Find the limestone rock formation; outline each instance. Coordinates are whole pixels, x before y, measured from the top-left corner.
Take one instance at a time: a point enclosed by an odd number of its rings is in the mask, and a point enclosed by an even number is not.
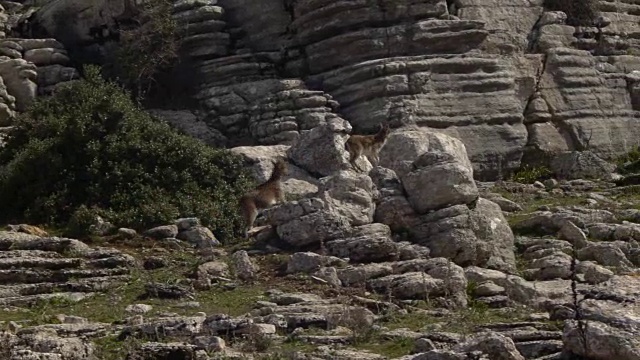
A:
[[[607,161],[636,147],[640,60],[634,53],[640,45],[635,37],[637,16],[628,3],[599,1],[592,23],[574,27],[573,14],[546,8],[542,0],[504,4],[489,0],[377,1],[354,2],[276,1],[219,0],[215,1],[175,1],[172,15],[183,31],[181,55],[189,69],[182,75],[197,79],[194,95],[204,110],[200,120],[229,140],[228,146],[295,144],[300,135],[339,115],[350,123],[356,133],[372,132],[384,120],[396,127],[412,125],[459,138],[465,145],[477,179],[504,178],[525,163],[547,164],[558,152],[590,150]],[[76,0],[55,0],[33,11],[27,28],[55,38],[67,47],[106,48],[102,43],[116,35],[117,24],[124,23],[139,11],[134,1],[92,1],[82,16]],[[51,78],[73,77],[71,70],[63,67],[67,54],[58,46],[47,46],[24,55],[27,61],[46,62],[47,70],[38,70],[38,78],[47,88]],[[1,48],[6,56],[17,59],[20,48],[10,45]],[[59,12],[77,20],[68,26],[55,19]]]

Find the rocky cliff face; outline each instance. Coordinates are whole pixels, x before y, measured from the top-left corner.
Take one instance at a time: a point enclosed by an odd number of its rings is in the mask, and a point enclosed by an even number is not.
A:
[[[631,0],[601,1],[597,4],[599,15],[592,26],[569,26],[566,13],[545,10],[543,0],[514,1],[470,0],[384,0],[368,1],[266,0],[257,2],[245,0],[175,1],[174,16],[186,32],[182,52],[199,84],[194,94],[203,109],[198,118],[227,138],[219,143],[227,146],[293,144],[300,134],[339,116],[350,122],[356,134],[374,131],[383,120],[395,127],[414,125],[453,136],[465,143],[477,179],[499,179],[524,163],[534,163],[560,151],[590,149],[605,158],[611,158],[637,147],[640,68],[637,13],[640,6]],[[135,4],[128,0],[111,1],[95,0],[89,8],[75,0],[56,0],[15,20],[8,16],[22,31],[54,37],[78,53],[101,53],[104,42],[115,34],[118,25],[129,17]],[[54,19],[62,12],[77,20],[72,27]]]
[[[445,0],[415,1],[262,1],[258,3],[234,0],[184,11],[194,14],[216,6],[219,21],[226,21],[226,26],[219,31],[213,48],[221,50],[216,54],[197,55],[205,59],[200,69],[214,79],[203,82],[200,97],[207,110],[208,123],[232,138],[242,134],[259,144],[283,144],[295,139],[297,133],[322,122],[323,114],[336,113],[351,123],[355,132],[371,132],[384,120],[396,127],[413,124],[456,137],[465,143],[477,178],[497,178],[519,167],[522,160],[532,162],[559,151],[591,149],[607,159],[628,151],[637,145],[636,72],[640,63],[634,54],[637,44],[634,34],[637,25],[634,2],[600,2],[602,17],[596,20],[597,27],[566,26],[566,14],[545,11],[542,0],[523,1]],[[310,93],[305,101],[292,97],[290,89],[282,90],[286,82],[304,100],[309,88],[325,93]]]

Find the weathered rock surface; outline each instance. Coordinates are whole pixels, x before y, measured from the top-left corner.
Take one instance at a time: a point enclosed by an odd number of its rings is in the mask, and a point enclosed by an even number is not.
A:
[[[515,270],[515,258],[513,248],[513,234],[498,205],[480,197],[473,206],[457,205],[445,208],[419,217],[419,223],[411,231],[415,242],[430,247],[432,256],[450,258],[460,266],[476,265],[511,272]]]
[[[136,263],[132,257],[114,249],[102,248],[93,249],[77,240],[53,237],[41,237],[18,232],[0,231],[0,303],[4,305],[31,305],[40,300],[45,300],[57,297],[71,301],[77,301],[92,295],[96,292],[103,292],[128,280],[131,268]]]
[[[347,158],[347,153],[344,146],[351,128],[348,122],[339,118],[335,118],[321,126],[317,127],[303,135],[299,141],[288,150],[288,155],[294,163],[312,174],[316,174],[320,176],[327,176],[339,170],[345,170],[350,168]]]
[[[555,157],[551,162],[551,169],[558,178],[563,179],[611,179],[614,171],[616,170],[616,166],[603,160],[592,152],[587,151],[581,152],[568,152],[562,153]]]
[[[173,4],[173,15],[183,33],[181,54],[191,64],[188,75],[199,81],[196,98],[204,109],[201,123],[187,128],[202,134],[197,137],[227,139],[230,146],[294,144],[302,134],[336,117],[336,110],[352,124],[355,132],[371,132],[383,121],[390,121],[394,127],[413,125],[459,138],[467,148],[476,178],[500,178],[519,168],[522,162],[547,164],[556,153],[589,150],[607,161],[635,147],[640,62],[633,52],[640,45],[635,36],[637,29],[633,3],[600,1],[598,24],[575,27],[564,12],[546,10],[542,1],[498,3],[486,0],[449,2],[440,0],[418,3],[412,1],[352,2],[329,3],[309,1],[254,3],[242,0],[222,0],[212,3],[204,1],[183,1]],[[43,5],[17,21],[30,35],[47,34],[66,46],[97,54],[105,51],[105,41],[116,37],[118,22],[130,20],[138,6],[130,1],[94,1],[81,13],[77,0],[59,0]],[[43,42],[40,46],[4,45],[2,53],[12,61],[22,59],[36,63],[38,82],[48,90],[52,81],[77,76],[66,64],[69,57],[63,47]],[[26,78],[6,79],[7,88],[21,88],[20,97],[27,100],[35,90]],[[74,25],[64,26],[55,21],[58,12],[67,12]],[[14,110],[6,99],[7,117]],[[10,6],[9,15],[20,6]]]
[[[258,183],[265,182],[270,176],[273,170],[273,165],[277,158],[286,158],[290,146],[286,145],[273,145],[271,146],[246,146],[231,148],[230,151],[243,157],[252,174]],[[318,191],[318,179],[312,176],[306,171],[290,162],[287,162],[287,175],[285,175],[282,182],[284,191],[287,198],[299,198],[311,196]]]

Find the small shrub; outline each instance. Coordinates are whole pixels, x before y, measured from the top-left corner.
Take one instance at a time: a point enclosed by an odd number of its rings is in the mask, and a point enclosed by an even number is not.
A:
[[[550,169],[546,167],[542,166],[536,166],[524,165],[516,172],[510,177],[510,181],[521,183],[530,184],[539,181],[547,179],[553,174]]]
[[[172,19],[172,0],[148,0],[136,5],[140,11],[131,20],[139,25],[128,29],[121,29],[119,33],[119,41],[117,47],[107,62],[105,68],[108,75],[115,78],[133,92],[136,97],[141,98],[149,91],[155,80],[156,75],[175,64],[178,59],[178,51],[180,47],[179,34],[177,23]]]
[[[67,235],[73,237],[79,238],[87,236],[92,235],[93,231],[93,226],[97,224],[97,220],[100,216],[100,211],[97,209],[90,209],[84,205],[80,205],[73,213],[70,218],[67,225]]]
[[[618,171],[623,174],[626,174],[640,171],[640,147],[638,147],[633,150],[617,158],[615,162],[618,167]]]
[[[544,9],[551,11],[563,11],[567,16],[566,24],[573,26],[593,26],[594,22],[598,15],[598,0],[544,0]]]
[[[241,158],[225,150],[212,148],[195,139],[178,133],[165,123],[156,121],[133,102],[128,94],[115,84],[102,79],[97,67],[87,67],[85,79],[63,87],[51,97],[37,102],[32,109],[17,119],[15,129],[0,152],[0,203],[3,207],[0,221],[22,221],[66,225],[72,215],[82,207],[101,209],[101,215],[116,226],[130,227],[139,230],[171,222],[175,218],[183,216],[198,216],[205,226],[212,227],[216,236],[223,241],[237,234],[241,223],[237,211],[237,199],[251,184],[250,176],[243,167]]]

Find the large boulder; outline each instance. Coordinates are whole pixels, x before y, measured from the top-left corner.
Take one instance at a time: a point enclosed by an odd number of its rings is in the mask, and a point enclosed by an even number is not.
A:
[[[294,164],[298,166],[312,174],[322,176],[328,176],[340,170],[346,170],[351,168],[347,158],[347,153],[344,145],[352,129],[350,124],[345,120],[336,117],[329,120],[324,124],[318,126],[301,135],[298,141],[289,149],[287,154]]]
[[[372,262],[389,260],[393,260],[398,255],[398,244],[391,239],[391,232],[389,227],[383,224],[371,224],[362,226],[353,229],[353,232],[349,238],[332,240],[327,242],[325,246],[330,255],[340,258],[349,258],[351,262]]]
[[[597,360],[613,359],[622,360],[635,360],[640,359],[640,335],[637,330],[634,332],[617,328],[597,321],[589,321],[580,325],[575,321],[569,321],[565,323],[563,335],[564,348],[568,352],[585,358]]]
[[[458,139],[439,133],[430,133],[425,130],[413,127],[408,127],[403,129],[399,129],[390,134],[385,146],[380,150],[380,165],[393,170],[401,180],[409,201],[416,212],[422,213],[452,205],[470,203],[478,197],[478,191],[473,176],[473,167],[468,157],[465,145]]]
[[[4,61],[0,61],[0,76],[3,80],[8,94],[14,98],[16,110],[21,112],[26,111],[36,98],[38,73],[36,72],[37,67],[32,63],[22,59],[11,59]]]
[[[276,230],[279,237],[287,243],[295,247],[302,247],[310,245],[317,245],[331,239],[335,239],[348,236],[351,229],[348,219],[337,212],[335,208],[331,205],[331,199],[316,197],[296,201],[288,202],[271,208],[264,211],[266,216],[272,224],[276,226]]]
[[[516,270],[514,250],[514,236],[499,206],[492,202],[480,197],[473,206],[463,205],[457,205],[449,207],[419,217],[420,224],[410,229],[413,236],[413,241],[431,249],[431,256],[449,258],[457,264],[463,266],[475,265],[512,273]]]
[[[34,15],[32,22],[36,28],[50,36],[60,40],[66,47],[71,48],[75,45],[83,45],[96,42],[94,35],[97,28],[102,32],[106,29],[115,31],[117,21],[125,21],[132,18],[138,12],[136,5],[137,1],[132,0],[55,0],[46,2]]]
[[[414,126],[408,126],[400,129],[396,129],[390,134],[384,146],[380,151],[380,166],[394,170],[400,179],[413,169],[412,163],[421,155],[427,152],[437,151],[452,154],[455,159],[460,162],[462,166],[470,167],[471,165],[465,145],[460,141],[450,136],[441,133],[429,132],[428,130]]]
[[[617,169],[615,165],[604,160],[591,151],[574,151],[572,152],[564,152],[556,156],[551,162],[551,170],[558,178],[565,179],[604,179],[608,180],[612,179],[612,174]]]
[[[460,157],[450,152],[435,151],[422,154],[413,164],[414,169],[402,177],[402,182],[408,196],[409,201],[418,214],[458,204],[468,204],[475,200],[479,195],[473,176],[473,170],[466,156]]]
[[[327,195],[326,199],[338,213],[348,219],[351,225],[356,226],[368,224],[372,222],[375,209],[374,200],[374,184],[369,176],[351,171],[341,171],[333,175],[320,179],[319,192]]]
[[[465,307],[467,303],[466,289],[468,284],[462,268],[445,258],[433,258],[431,259],[420,259],[397,263],[391,270],[393,274],[384,276],[384,269],[376,274],[367,274],[371,277],[382,276],[367,281],[369,287],[378,293],[389,294],[400,299],[429,299],[439,306],[454,308]]]
[[[219,131],[214,128],[210,127],[193,113],[187,110],[173,110],[151,109],[148,113],[170,124],[178,130],[203,142],[208,145],[215,147],[225,147],[227,142],[226,137]]]

